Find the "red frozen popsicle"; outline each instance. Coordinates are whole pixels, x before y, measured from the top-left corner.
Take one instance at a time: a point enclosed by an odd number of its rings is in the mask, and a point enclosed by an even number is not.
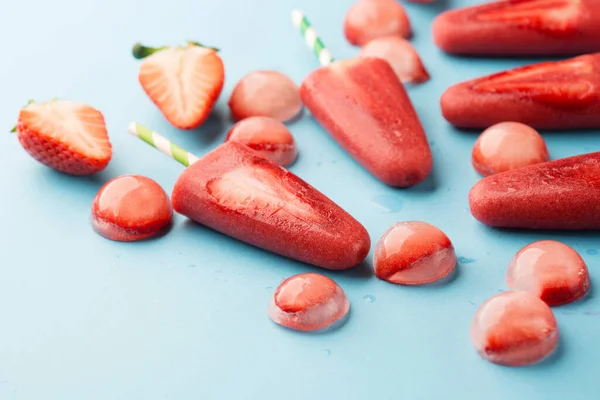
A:
[[[408,187],[423,181],[432,170],[432,158],[430,148],[424,131],[407,93],[388,63],[382,59],[366,57],[334,62],[311,73],[302,84],[300,92],[303,101],[316,119],[346,151],[377,178],[388,185],[399,187]]]
[[[284,256],[328,269],[348,269],[362,262],[369,252],[370,240],[368,233],[362,225],[332,201],[292,173],[255,153],[244,145],[234,142],[226,142],[187,168],[178,179],[173,189],[172,200],[174,210],[203,225],[247,243]]]
[[[444,12],[435,19],[433,25],[433,38],[438,47],[449,53],[468,55],[500,55],[504,56],[525,55],[576,55],[600,51],[600,0],[501,0]]]
[[[513,228],[575,230],[591,230],[600,229],[600,152],[596,152],[533,165],[490,176],[479,181],[470,191],[469,200],[472,215],[481,222],[489,226]]]
[[[440,99],[443,116],[452,124],[459,127],[485,129],[494,124],[506,121],[520,122],[537,129],[579,129],[600,127],[600,52],[556,62],[545,62],[517,68],[457,84],[447,89]]]

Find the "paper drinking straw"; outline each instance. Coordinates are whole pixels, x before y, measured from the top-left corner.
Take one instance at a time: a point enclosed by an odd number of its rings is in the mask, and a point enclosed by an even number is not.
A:
[[[326,66],[333,62],[334,60],[330,52],[326,48],[324,44],[302,11],[298,10],[294,10],[292,13],[292,22],[300,31],[304,38],[307,45],[314,53],[322,66]]]
[[[199,160],[199,158],[171,142],[167,139],[155,132],[135,122],[131,122],[127,131],[141,139],[148,144],[187,167]]]

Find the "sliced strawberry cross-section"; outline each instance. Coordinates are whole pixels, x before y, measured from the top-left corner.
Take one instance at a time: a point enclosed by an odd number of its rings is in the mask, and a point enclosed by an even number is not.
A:
[[[65,100],[53,100],[48,102],[38,103],[31,102],[21,110],[16,128],[19,141],[24,149],[35,159],[46,166],[71,175],[86,175],[95,173],[104,169],[112,158],[112,147],[109,140],[103,116],[101,112],[87,105]]]
[[[365,259],[370,247],[370,237],[362,225],[337,205],[314,188],[290,172],[261,156],[242,144],[235,142],[226,142],[186,169],[176,182],[172,196],[173,209],[199,223],[242,241],[281,255],[328,269],[347,269],[357,265]]]
[[[222,177],[209,181],[206,189],[221,207],[240,213],[246,213],[250,215],[262,214],[266,217],[270,217],[281,212],[289,217],[308,222],[317,223],[321,221],[322,216],[315,213],[311,205],[286,188],[270,170],[260,166],[242,166],[225,173]]]
[[[572,34],[577,32],[577,24],[581,11],[580,0],[513,0],[506,2],[487,3],[471,16],[475,20],[485,22],[499,22],[511,25],[515,25],[521,28],[538,30],[549,33],[563,35]]]
[[[192,129],[198,127],[206,120],[213,108],[222,90],[224,82],[224,68],[222,60],[218,55],[216,49],[205,47],[195,42],[188,42],[187,46],[153,48],[145,47],[139,44],[134,47],[133,54],[136,58],[144,58],[139,71],[139,80],[145,92],[161,111],[167,120],[176,127],[182,129]]]
[[[454,85],[445,91],[441,99],[442,113],[449,122],[456,126],[467,128],[487,128],[495,124],[507,121],[518,122],[528,125],[535,129],[579,129],[600,127],[600,52],[562,61],[544,62],[516,68]]]
[[[450,53],[476,55],[576,55],[600,51],[600,41],[597,40],[600,34],[600,0],[500,0],[444,12],[435,19],[433,26],[434,42],[443,50]]]

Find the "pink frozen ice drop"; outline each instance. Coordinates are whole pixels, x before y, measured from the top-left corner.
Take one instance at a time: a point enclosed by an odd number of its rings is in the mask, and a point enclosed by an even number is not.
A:
[[[538,362],[550,355],[557,346],[559,339],[559,331],[556,320],[549,306],[536,296],[523,291],[509,291],[498,294],[484,302],[477,311],[472,322],[470,332],[471,340],[475,348],[481,357],[493,363],[510,366],[519,366]]]
[[[374,57],[386,60],[390,65],[401,82],[406,83],[412,83],[416,84],[425,82],[430,79],[429,75],[422,62],[420,57],[412,45],[407,40],[397,36],[390,36],[375,39],[364,45],[360,51],[359,56],[364,57]]]
[[[407,14],[402,5],[394,0],[360,0],[349,9],[346,15],[344,23],[344,33],[349,43],[355,45],[362,46],[375,39],[387,36],[399,36],[405,38],[410,37],[412,32],[411,25]]]
[[[511,262],[507,272],[506,281],[509,288],[526,291],[540,298],[550,306],[556,306],[573,302],[583,297],[589,289],[591,284],[587,267],[584,261],[576,251],[565,244],[555,241],[548,240],[531,243],[518,252]]]
[[[294,139],[292,135],[285,125],[275,119],[268,117],[249,117],[235,124],[229,132],[225,141],[234,141],[245,145],[264,157],[282,166],[290,164],[297,158],[297,149]]]
[[[392,283],[408,285],[414,285],[430,283],[441,279],[447,276],[454,270],[457,260],[454,248],[448,237],[436,227],[424,222],[410,221],[396,223],[384,233],[376,245],[374,257],[374,265],[375,273],[378,278]]]
[[[306,77],[300,88],[302,100],[314,117],[339,145],[376,178],[390,186],[399,187],[409,187],[422,182],[431,173],[433,162],[431,151],[425,132],[406,90],[388,63],[380,58],[357,57],[334,62],[327,66],[317,69]]]
[[[492,126],[484,131],[475,142],[472,152],[472,163],[475,169],[482,175],[487,176],[547,161],[550,157],[544,140],[536,130],[524,124],[516,122],[503,122]]]
[[[327,277],[316,273],[306,273],[293,276],[282,282],[276,290],[268,309],[268,313],[271,319],[278,324],[295,330],[308,331],[320,330],[328,327],[345,317],[349,310],[350,304],[344,291],[334,281]]]
[[[264,116],[273,118],[283,122],[287,121],[295,117],[302,110],[302,104],[297,86],[288,76],[276,71],[254,71],[244,76],[235,86],[229,100],[229,105],[233,118],[237,121],[254,116]]]
[[[105,238],[117,241],[133,241],[145,239],[158,233],[170,223],[172,218],[172,210],[169,198],[165,192],[156,182],[149,178],[137,175],[126,175],[112,179],[101,188],[95,197],[92,206],[92,225],[95,231]]]
[[[247,243],[274,253],[324,268],[338,270],[351,268],[359,264],[366,258],[370,248],[370,237],[365,228],[349,214],[316,189],[289,171],[261,156],[242,144],[230,141],[219,146],[185,169],[176,182],[173,190],[172,201],[174,210],[203,225]]]

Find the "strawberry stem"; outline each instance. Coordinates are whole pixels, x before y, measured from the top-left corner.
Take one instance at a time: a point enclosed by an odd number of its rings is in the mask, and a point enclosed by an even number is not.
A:
[[[11,129],[10,133],[15,133],[17,131],[17,127],[15,125],[12,130]]]
[[[142,59],[147,57],[157,52],[168,48],[169,47],[165,46],[157,48],[143,46],[141,43],[136,43],[133,48],[132,51],[133,56],[137,59]]]
[[[195,41],[187,41],[189,47],[190,46],[196,46],[205,48],[213,50],[217,52],[221,51],[220,50],[219,48],[207,46]]]

